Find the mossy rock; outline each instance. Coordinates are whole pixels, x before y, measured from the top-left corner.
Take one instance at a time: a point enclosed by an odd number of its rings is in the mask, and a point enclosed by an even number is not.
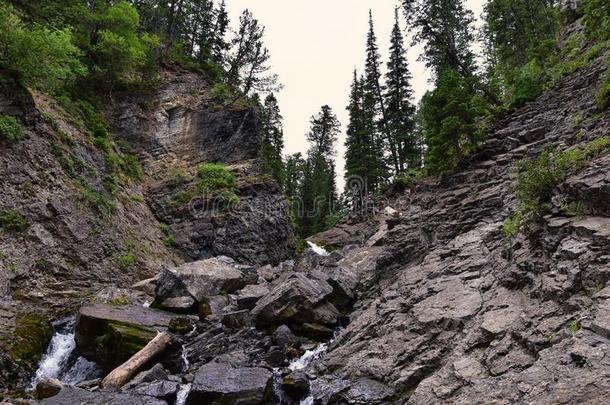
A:
[[[41,357],[45,350],[53,334],[53,329],[49,320],[40,315],[31,313],[20,316],[16,321],[16,326],[14,334],[15,338],[10,350],[11,357],[16,361],[32,364],[37,362]]]
[[[100,304],[81,308],[77,322],[75,334],[75,338],[78,350],[85,358],[97,362],[103,368],[108,371],[112,370],[127,360],[150,342],[156,335],[158,330],[162,331],[167,329],[174,315],[160,311],[139,306],[116,306]]]

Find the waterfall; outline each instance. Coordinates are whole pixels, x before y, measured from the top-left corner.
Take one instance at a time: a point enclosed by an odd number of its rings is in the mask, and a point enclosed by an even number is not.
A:
[[[76,345],[74,335],[74,318],[70,318],[57,322],[54,326],[56,330],[48,346],[30,383],[30,389],[34,389],[41,380],[52,378],[57,379],[66,384],[73,385],[89,379],[101,376],[101,370],[97,364],[89,361],[81,357],[76,355]]]
[[[49,345],[39,364],[39,366],[31,383],[31,389],[35,388],[36,384],[44,379],[51,378],[59,379],[69,362],[76,345],[74,338],[74,333],[70,332],[66,333],[56,332],[53,336]]]
[[[183,372],[187,372],[190,365],[190,362],[189,362],[186,350],[186,348],[183,344],[182,346],[182,350],[181,357],[183,361]]]
[[[323,248],[319,246],[312,242],[308,241],[307,242],[308,246],[317,254],[321,256],[328,256],[331,254]]]
[[[175,405],[185,405],[189,394],[191,389],[191,384],[183,384],[185,385],[181,385],[177,394],[176,401]]]
[[[292,361],[288,367],[292,371],[296,371],[301,370],[305,368],[315,360],[319,358],[327,351],[328,347],[328,343],[318,345],[315,349],[306,351],[301,357]]]

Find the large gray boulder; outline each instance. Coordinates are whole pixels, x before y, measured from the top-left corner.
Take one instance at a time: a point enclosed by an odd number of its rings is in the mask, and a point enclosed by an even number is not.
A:
[[[226,364],[214,363],[209,363],[200,368],[195,374],[191,390],[187,399],[187,405],[204,404],[230,404],[251,405],[268,403],[271,395],[272,385],[272,372],[266,369],[254,367],[236,368]]]
[[[333,292],[333,288],[323,280],[300,273],[294,273],[278,284],[266,295],[258,301],[256,307],[251,311],[255,319],[259,324],[280,324],[292,321],[301,323],[308,322],[314,322],[333,323],[332,315],[337,313],[336,309],[329,309],[330,304],[325,301]]]
[[[233,260],[227,257],[217,257],[200,261],[188,263],[172,269],[166,270],[160,274],[156,289],[155,305],[171,310],[187,311],[195,308],[201,304],[207,305],[212,297],[236,292],[249,284],[255,283],[258,276],[252,267],[238,264]]]

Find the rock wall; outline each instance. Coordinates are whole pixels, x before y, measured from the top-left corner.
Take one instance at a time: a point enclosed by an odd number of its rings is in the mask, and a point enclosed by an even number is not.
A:
[[[190,260],[198,260],[223,254],[245,263],[255,264],[278,263],[292,256],[296,243],[289,217],[289,209],[280,186],[267,175],[260,157],[262,139],[256,109],[240,107],[219,107],[210,99],[209,86],[198,74],[182,71],[168,73],[166,83],[149,104],[148,97],[130,98],[114,119],[120,132],[136,144],[145,164],[145,170],[153,178],[146,191],[147,199],[155,214],[168,228],[175,239],[178,249]],[[241,202],[232,206],[229,210],[223,209],[208,196],[194,192],[197,165],[208,162],[225,163],[237,177],[237,193]],[[190,193],[187,198],[177,199]]]
[[[610,273],[609,154],[597,158],[555,190],[551,212],[524,237],[523,233],[510,244],[503,239],[503,221],[512,215],[518,204],[511,189],[517,160],[535,157],[550,144],[565,148],[584,145],[590,140],[610,134],[610,115],[596,110],[595,93],[607,68],[605,55],[590,66],[563,79],[541,98],[501,120],[478,153],[454,175],[440,179],[429,179],[394,201],[401,216],[390,218],[384,247],[344,248],[339,266],[347,266],[360,275],[359,298],[350,322],[331,346],[329,354],[317,365],[317,378],[311,384],[316,403],[384,404],[389,403],[605,403],[610,395],[610,380],[607,372],[610,362],[609,287]],[[582,213],[566,214],[565,202],[580,202]]]

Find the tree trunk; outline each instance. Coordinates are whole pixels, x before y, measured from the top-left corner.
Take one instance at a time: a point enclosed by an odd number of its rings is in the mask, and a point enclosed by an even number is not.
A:
[[[128,360],[120,366],[113,370],[109,375],[105,377],[101,383],[101,388],[119,389],[133,378],[136,373],[147,363],[152,359],[160,354],[168,347],[172,340],[171,334],[164,332],[159,332],[156,337],[149,342],[145,347],[135,354]]]

